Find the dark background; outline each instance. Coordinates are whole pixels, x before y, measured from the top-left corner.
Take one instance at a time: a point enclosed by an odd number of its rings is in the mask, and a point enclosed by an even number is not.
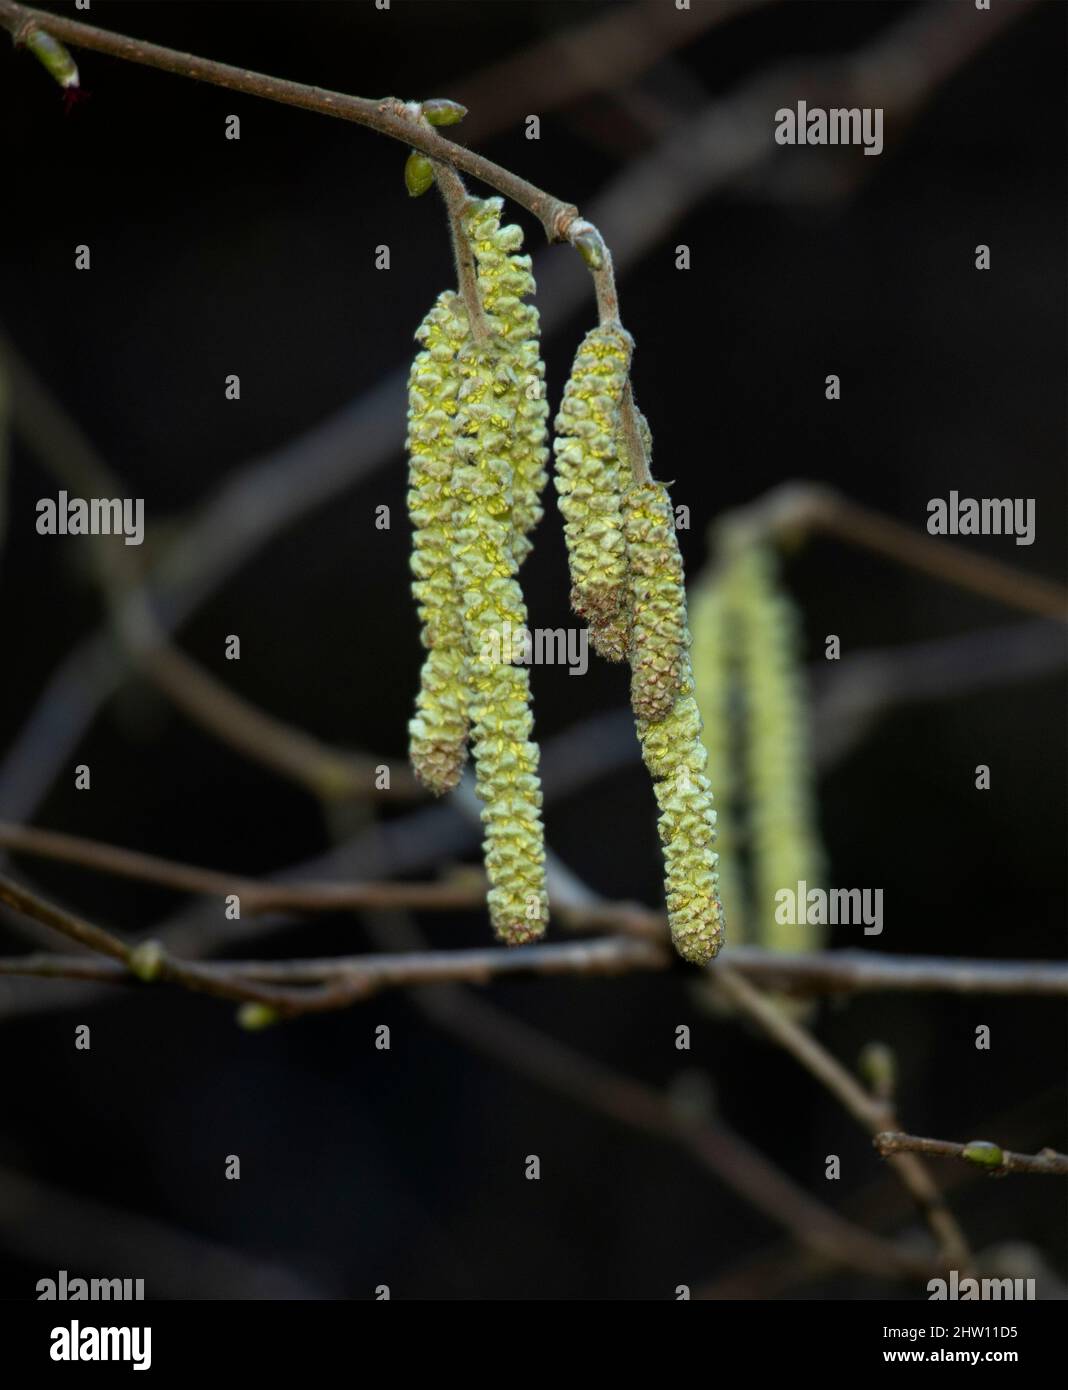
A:
[[[248,1036],[225,1005],[166,990],[36,1009],[45,981],[0,987],[4,1082],[0,1144],[0,1289],[20,1299],[55,1271],[145,1278],[148,1296],[256,1297],[289,1292],[367,1299],[384,1282],[396,1298],[662,1298],[729,1273],[782,1238],[675,1148],[613,1124],[468,1050],[395,993],[353,1010]],[[655,468],[694,515],[681,543],[695,574],[712,518],[790,478],[818,479],[920,528],[932,496],[1035,497],[1036,544],[977,538],[963,544],[1051,580],[1064,579],[1065,8],[1040,4],[948,80],[878,159],[842,155],[865,179],[834,199],[736,182],[699,202],[620,277],[623,316],[636,341],[635,390],[656,436]],[[363,129],[79,51],[85,99],[69,115],[43,70],[0,43],[0,154],[5,172],[0,322],[147,513],[147,563],[235,468],[312,429],[411,358],[413,329],[452,273],[439,207],[405,195],[402,148]],[[835,884],[884,886],[888,925],[874,950],[998,957],[1059,957],[1064,943],[1064,683],[1056,673],[896,709],[822,782],[820,815]],[[321,736],[401,764],[420,655],[408,574],[402,415],[392,460],[273,538],[179,632],[182,647],[263,707]],[[723,1116],[812,1192],[889,1232],[913,1220],[863,1134],[795,1063],[737,1024],[701,1011],[682,967],[662,975],[495,985],[485,996],[507,1012],[647,1083],[668,1087],[685,1071],[707,1078]],[[324,852],[331,836],[315,801],[196,729],[142,681],[106,705],[30,820],[37,824],[252,875]],[[456,95],[469,75],[605,7],[583,3],[408,3],[381,14],[368,3],[93,4],[90,22],[262,71],[361,95]],[[899,1052],[903,1121],[914,1133],[1063,1147],[1064,1009],[1055,1001],[876,995],[820,1010],[817,1034],[848,1065],[873,1037]],[[102,615],[80,543],[36,536],[34,503],[59,487],[26,447],[14,447],[0,585],[4,659],[0,736],[10,750],[50,675]],[[987,630],[994,645],[1020,616],[832,541],[814,541],[787,565],[815,661],[833,631],[845,653]],[[774,4],[705,32],[628,89],[678,121],[783,59],[852,51],[904,17],[910,5]],[[658,904],[661,874],[648,779],[633,762],[548,809],[551,846],[600,893]],[[544,115],[538,143],[515,121],[477,148],[581,208],[656,138],[611,90]],[[1065,1207],[1060,1183],[1040,1178],[988,1183],[955,1172],[954,1206],[976,1246],[1027,1241],[1064,1277]],[[182,906],[175,894],[16,857],[15,872],[103,925],[138,933]],[[533,670],[539,737],[626,702],[625,674],[599,665],[578,681],[556,666]],[[523,578],[533,627],[567,623],[566,561],[552,500]],[[313,920],[263,942],[265,956],[375,949],[359,920]],[[553,402],[593,308],[590,295],[544,343]],[[919,1296],[898,1285],[831,1276],[785,1287],[806,1297]],[[422,919],[435,945],[487,943],[483,916]],[[93,791],[74,792],[73,762],[92,765]],[[92,245],[92,272],[73,272],[73,247]],[[92,1052],[73,1050],[73,1025],[92,1025]],[[222,660],[226,634],[241,634],[241,663]],[[542,1156],[542,1182],[523,1180],[526,1154]],[[828,1153],[844,1161],[839,1185],[822,1180]],[[241,1183],[222,1180],[228,1153],[242,1156]],[[825,401],[826,373],[842,374],[842,401]],[[992,246],[992,271],[974,270],[976,243]],[[693,1051],[675,1052],[677,1024],[692,1026]],[[991,765],[992,790],[974,790],[975,764]],[[227,114],[241,115],[242,140],[223,140]],[[392,1027],[392,1051],[372,1047],[379,1023]],[[676,244],[691,246],[692,270],[675,270]],[[222,393],[229,372],[241,374],[240,403]],[[540,253],[538,224],[510,206]],[[373,528],[380,504],[394,509],[391,531]],[[374,246],[385,242],[393,268],[374,270]],[[973,1047],[980,1023],[992,1027],[992,1051]],[[844,927],[832,945],[863,944]]]

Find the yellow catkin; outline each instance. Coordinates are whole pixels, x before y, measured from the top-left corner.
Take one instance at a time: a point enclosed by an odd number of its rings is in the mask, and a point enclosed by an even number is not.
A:
[[[654,553],[663,567],[664,582],[673,585],[673,607],[681,626],[673,651],[672,699],[667,713],[657,719],[636,719],[644,761],[652,777],[660,813],[658,828],[664,851],[666,902],[673,944],[684,960],[704,965],[719,951],[724,935],[724,914],[719,895],[718,857],[713,847],[716,835],[716,817],[689,654],[682,569],[667,491],[659,483],[629,487],[622,498],[631,589],[631,606],[636,615],[647,596]]]
[[[595,648],[608,659],[621,660],[626,656],[628,627],[625,541],[622,533],[619,406],[628,377],[633,345],[631,338],[618,324],[603,324],[589,331],[578,349],[555,423],[555,483],[562,513],[572,582],[571,599],[575,611],[586,619]]]
[[[673,706],[679,686],[689,637],[686,621],[685,576],[675,534],[672,508],[665,488],[657,482],[630,485],[623,494],[622,514],[629,579],[631,629],[630,658],[632,671],[631,700],[636,717],[651,721],[665,718]]]
[[[508,407],[508,361],[491,347],[467,343],[460,357],[461,380],[456,428],[454,485],[458,510],[453,552],[453,574],[462,612],[477,793],[483,803],[485,866],[490,885],[487,902],[496,935],[509,944],[523,944],[543,935],[548,918],[538,750],[533,740],[528,671],[510,664],[509,634],[526,629],[526,609],[518,582],[513,519],[513,477],[510,459],[514,415]]]
[[[825,929],[820,926],[800,926],[776,922],[776,893],[785,889],[796,895],[799,882],[821,887],[825,864],[816,821],[804,680],[800,659],[800,629],[796,609],[778,587],[776,556],[765,546],[747,543],[729,562],[729,600],[738,615],[740,673],[744,692],[746,731],[746,774],[749,796],[754,928],[762,944],[772,950],[801,951],[818,949],[825,944]]]
[[[544,514],[541,499],[547,481],[548,445],[548,404],[544,387],[544,365],[540,355],[538,310],[524,300],[535,292],[530,256],[516,254],[523,243],[522,229],[514,224],[500,226],[503,200],[497,197],[470,203],[463,222],[475,256],[479,296],[498,351],[503,357],[496,388],[503,395],[501,405],[514,413],[509,452],[513,478],[513,508],[514,546],[517,563],[521,563],[533,546],[528,536]]]
[[[438,795],[457,784],[466,756],[468,717],[463,627],[452,568],[456,505],[453,487],[455,422],[460,376],[458,356],[468,337],[467,317],[461,298],[451,291],[441,294],[417,331],[416,338],[423,345],[410,371],[408,425],[409,479],[408,506],[413,528],[412,570],[423,644],[427,649],[414,716],[409,725],[411,761],[419,779]]]
[[[745,944],[746,936],[745,886],[738,860],[739,840],[737,820],[739,787],[737,745],[739,734],[737,712],[736,626],[729,608],[722,574],[710,565],[693,587],[689,608],[689,624],[692,636],[691,655],[695,684],[695,693],[703,723],[703,736],[708,755],[708,773],[716,790],[719,894],[731,931],[731,945]]]

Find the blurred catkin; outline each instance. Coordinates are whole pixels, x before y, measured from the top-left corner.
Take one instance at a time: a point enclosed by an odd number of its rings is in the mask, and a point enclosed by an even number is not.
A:
[[[739,844],[737,824],[739,785],[738,769],[737,668],[736,624],[730,611],[720,570],[710,564],[693,587],[689,608],[695,692],[704,727],[704,741],[708,754],[708,773],[716,790],[718,871],[720,897],[730,929],[732,946],[746,941],[747,916],[745,887],[738,860]]]
[[[824,876],[824,859],[817,827],[806,695],[801,659],[801,633],[797,610],[777,584],[777,558],[767,545],[745,542],[729,560],[727,584],[730,605],[738,616],[739,667],[745,703],[746,733],[745,746],[752,861],[752,906],[755,928],[763,945],[776,951],[818,950],[825,942],[825,927],[781,924],[776,919],[776,893],[784,889],[796,894],[799,883],[820,887]]]
[[[618,324],[604,323],[589,331],[578,349],[555,423],[555,482],[564,523],[572,585],[571,602],[576,612],[587,620],[594,648],[610,660],[623,660],[627,654],[628,617],[627,564],[621,514],[620,405],[628,377],[633,345],[631,338]]]

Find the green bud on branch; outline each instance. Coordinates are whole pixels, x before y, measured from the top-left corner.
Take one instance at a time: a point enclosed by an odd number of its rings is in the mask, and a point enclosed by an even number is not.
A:
[[[152,982],[159,978],[162,972],[165,958],[164,947],[157,941],[151,940],[139,944],[130,951],[127,964],[131,972],[144,982]]]
[[[404,172],[405,182],[408,193],[411,197],[419,197],[430,189],[434,183],[434,175],[432,163],[427,157],[418,151],[412,150],[407,159]]]
[[[463,120],[467,113],[467,108],[453,100],[441,98],[424,100],[421,104],[421,110],[423,115],[431,125],[438,127],[452,126]]]
[[[961,1156],[965,1160],[983,1168],[994,1169],[1002,1167],[1004,1163],[1004,1154],[1002,1149],[997,1145],[988,1141],[972,1141],[964,1146]]]
[[[66,47],[44,30],[33,28],[22,41],[24,45],[40,62],[62,88],[67,89],[79,87],[79,72],[72,56]]]

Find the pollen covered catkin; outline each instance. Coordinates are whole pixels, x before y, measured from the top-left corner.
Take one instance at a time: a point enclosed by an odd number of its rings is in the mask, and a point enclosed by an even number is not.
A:
[[[512,518],[516,559],[520,565],[532,548],[529,535],[543,516],[542,495],[547,481],[548,447],[548,410],[539,340],[540,323],[537,308],[523,301],[535,292],[530,256],[517,254],[524,236],[519,225],[499,225],[504,201],[498,197],[470,202],[463,221],[474,254],[480,299],[501,360],[495,387],[502,408],[513,415],[509,453],[513,482]]]
[[[651,686],[659,693],[668,688],[671,694],[666,711],[654,719],[637,715],[637,731],[660,812],[658,828],[664,851],[666,902],[672,941],[682,958],[703,965],[719,951],[724,936],[724,914],[719,895],[718,857],[713,847],[716,835],[716,816],[689,653],[683,574],[667,491],[661,484],[634,484],[624,492],[622,512],[627,545],[631,607],[636,627],[642,624],[641,610],[649,611],[652,595],[671,608],[670,644],[662,647],[654,640],[656,660],[649,668],[661,674],[671,672],[667,683],[658,676]],[[663,701],[638,702],[661,710]],[[651,635],[643,627],[643,639]]]
[[[587,621],[596,651],[610,660],[623,660],[627,653],[628,616],[627,563],[621,513],[620,404],[628,378],[634,342],[620,325],[607,322],[589,331],[578,349],[555,423],[555,483],[562,513],[572,582],[571,605]]]
[[[526,628],[526,609],[518,582],[513,519],[513,475],[509,456],[513,418],[507,407],[508,357],[469,340],[459,358],[461,378],[456,424],[454,489],[458,515],[452,557],[454,582],[461,606],[477,795],[483,803],[485,868],[490,885],[487,902],[496,935],[509,944],[524,944],[543,935],[548,916],[538,750],[532,739],[529,672],[511,664],[510,638]]]
[[[686,617],[685,576],[675,534],[672,508],[666,489],[657,482],[630,485],[623,495],[622,513],[629,581],[631,630],[630,645],[632,708],[638,718],[654,722],[668,716],[679,689],[689,636]]]
[[[409,725],[410,757],[417,776],[432,791],[440,795],[458,783],[466,756],[468,713],[463,625],[451,562],[456,522],[454,435],[460,377],[458,354],[468,339],[468,321],[461,297],[449,290],[439,296],[415,335],[423,346],[413,362],[409,378],[408,436],[409,470],[408,508],[413,528],[413,589],[422,626],[421,635],[426,652],[414,716]]]
[[[724,915],[719,896],[718,857],[712,846],[716,835],[716,819],[710,782],[706,774],[707,758],[688,656],[684,656],[680,689],[670,713],[662,721],[636,721],[645,763],[653,779],[655,795],[660,812],[658,827],[664,855],[666,903],[673,946],[684,959],[700,966],[717,954],[724,936]]]
[[[800,654],[800,631],[796,609],[777,584],[777,559],[766,545],[748,544],[729,560],[729,600],[738,615],[740,669],[746,703],[746,774],[749,792],[754,924],[763,945],[772,950],[795,951],[818,949],[824,944],[825,930],[818,926],[800,927],[778,921],[776,894],[784,889],[795,895],[801,882],[817,887],[824,876],[823,854],[817,830],[809,746],[808,716]]]

